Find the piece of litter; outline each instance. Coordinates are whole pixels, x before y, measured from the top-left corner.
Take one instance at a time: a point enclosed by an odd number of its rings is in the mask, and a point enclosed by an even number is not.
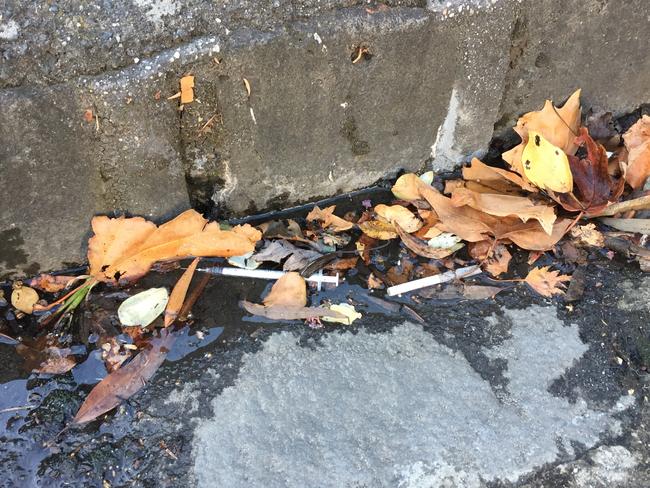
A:
[[[257,123],[255,115],[252,107],[250,107],[250,113],[253,121],[256,126],[257,124]]]
[[[118,316],[121,323],[126,326],[138,326],[145,327],[152,323],[158,316],[162,314],[167,304],[169,298],[168,293],[166,288],[152,288],[132,296],[124,301],[118,309]]]
[[[482,273],[481,269],[477,266],[469,266],[437,275],[411,281],[388,288],[387,293],[388,296],[393,296],[419,289],[451,281],[476,275]]]
[[[194,76],[190,75],[181,78],[180,83],[180,103],[183,104],[191,103],[194,99],[194,93],[193,89],[195,85]]]
[[[334,304],[328,307],[330,310],[341,313],[341,314],[345,315],[345,318],[332,317],[328,316],[323,316],[322,319],[324,321],[337,323],[341,323],[346,325],[350,325],[357,319],[361,318],[362,314],[356,311],[352,305],[345,303],[341,303],[339,304]]]
[[[219,274],[223,275],[254,278],[276,280],[287,274],[287,272],[281,271],[253,269],[255,270],[237,268],[221,267],[209,267],[207,268],[200,268],[198,271],[214,274]],[[338,273],[334,276],[323,275],[321,270],[320,272],[305,278],[306,281],[321,284],[325,283],[330,284],[339,285],[339,275]]]
[[[252,96],[251,95],[251,86],[247,78],[242,78],[248,97]]]

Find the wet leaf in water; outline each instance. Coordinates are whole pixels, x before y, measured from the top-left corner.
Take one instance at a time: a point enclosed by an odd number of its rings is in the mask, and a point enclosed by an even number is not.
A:
[[[164,360],[175,339],[174,335],[167,329],[163,329],[160,336],[150,339],[151,347],[138,353],[133,360],[124,366],[108,375],[94,387],[81,406],[73,420],[74,425],[86,423],[111,410],[138,392],[155,373]]]
[[[170,326],[177,318],[186,296],[188,289],[197,266],[200,260],[199,258],[195,258],[182,275],[177,282],[172,291],[166,306],[164,313],[164,327]]]
[[[136,294],[125,300],[118,308],[118,316],[121,323],[126,326],[138,326],[145,327],[152,323],[159,315],[163,313],[168,302],[169,296],[166,288],[152,288]]]
[[[315,317],[322,317],[326,316],[331,317],[345,318],[344,315],[325,307],[295,307],[283,305],[265,306],[241,300],[240,304],[245,310],[252,314],[274,320],[294,320],[307,319]]]
[[[206,257],[227,257],[243,255],[254,250],[254,240],[259,235],[244,227],[237,231],[222,231],[216,222],[209,223],[196,211],[188,210],[167,223],[158,226],[139,217],[129,218],[122,217],[113,219],[103,216],[93,218],[92,225],[95,234],[89,241],[88,257],[90,264],[90,273],[98,280],[112,283],[132,281],[146,274],[155,262],[195,256]]]

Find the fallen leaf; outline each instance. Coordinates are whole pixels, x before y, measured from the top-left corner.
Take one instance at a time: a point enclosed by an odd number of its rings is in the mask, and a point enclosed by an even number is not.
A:
[[[581,117],[580,98],[580,90],[576,90],[561,108],[555,108],[552,102],[547,99],[542,110],[530,112],[521,117],[514,129],[523,141],[519,145],[502,155],[503,159],[509,164],[514,171],[523,176],[524,172],[522,161],[522,153],[529,139],[529,131],[534,131],[539,133],[552,144],[558,147],[568,155],[573,155],[577,149],[574,139],[578,132]]]
[[[502,239],[509,239],[523,249],[535,251],[545,251],[551,249],[558,242],[562,239],[573,222],[573,219],[558,219],[553,226],[553,230],[550,236],[537,222],[528,222],[505,232],[499,237]]]
[[[393,285],[400,284],[404,283],[411,280],[414,269],[413,263],[408,259],[401,259],[397,265],[393,266],[386,272],[386,276],[390,281]]]
[[[455,246],[461,242],[461,239],[457,236],[451,233],[445,232],[437,234],[435,237],[430,238],[427,242],[428,246],[435,249],[448,249]]]
[[[254,260],[260,262],[272,262],[279,263],[284,259],[296,251],[298,248],[289,242],[280,239],[268,243],[265,247],[252,256]]]
[[[613,228],[626,232],[640,233],[641,234],[650,235],[650,219],[639,219],[609,218],[601,218],[600,221]]]
[[[352,256],[354,257],[336,259],[336,260],[326,265],[325,269],[344,271],[355,268],[359,260],[359,256]]]
[[[492,298],[500,292],[504,290],[504,288],[492,286],[472,285],[467,284],[464,285],[462,294],[463,298],[471,300],[480,300]]]
[[[227,259],[228,263],[235,267],[252,270],[258,268],[261,263],[252,258],[254,252],[250,252],[240,256],[234,256]]]
[[[573,193],[560,195],[559,201],[565,209],[572,211],[582,211],[595,212],[605,207],[609,201],[614,201],[618,199],[624,189],[624,179],[615,180],[610,176],[608,166],[608,158],[604,147],[593,140],[585,128],[581,128],[580,136],[575,139],[580,146],[585,146],[587,151],[586,157],[580,158],[573,156],[569,157],[569,162],[575,185]]]
[[[168,302],[169,296],[166,288],[162,287],[160,288],[153,288],[143,291],[132,296],[125,300],[118,308],[118,316],[121,323],[126,326],[138,326],[145,327],[152,323],[159,315],[163,313]]]
[[[491,188],[501,193],[508,193],[518,188],[531,192],[537,192],[538,188],[528,182],[516,173],[499,168],[492,167],[485,164],[475,157],[471,162],[471,166],[463,168],[462,172],[464,180],[471,180]]]
[[[252,314],[274,320],[296,320],[327,316],[332,317],[344,318],[344,315],[325,307],[296,307],[281,305],[277,305],[269,307],[245,301],[240,301],[240,305],[247,311]]]
[[[416,175],[412,173],[408,173],[399,177],[393,186],[391,190],[394,196],[399,199],[407,201],[417,200],[417,199],[421,198],[419,188],[424,182]]]
[[[372,273],[371,273],[368,278],[368,288],[371,289],[381,289],[384,287],[384,283],[379,279]]]
[[[93,218],[92,223],[94,235],[89,241],[88,257],[90,265],[90,274],[100,281],[112,283],[133,281],[147,273],[154,262],[192,257],[228,257],[242,255],[255,250],[250,234],[245,235],[232,231],[223,231],[216,222],[209,223],[196,211],[188,210],[167,223],[158,226],[139,217],[129,218],[110,218],[103,216]]]
[[[491,256],[486,261],[484,269],[486,271],[495,277],[507,272],[512,256],[505,245],[499,243],[494,248]]]
[[[305,218],[309,221],[315,221],[322,222],[322,228],[328,228],[335,232],[339,232],[349,230],[355,225],[333,214],[336,206],[331,206],[321,210],[318,206],[315,206]]]
[[[571,280],[571,277],[567,275],[560,275],[560,272],[556,270],[550,271],[548,266],[544,267],[534,268],[530,271],[524,280],[529,286],[542,296],[549,297],[556,294],[564,294],[563,287],[566,287],[563,283]]]
[[[552,233],[553,224],[557,218],[553,207],[545,204],[537,204],[528,198],[516,196],[484,193],[477,193],[465,188],[456,188],[451,197],[452,204],[457,207],[466,205],[491,215],[502,217],[513,215],[517,216],[524,222],[533,219],[539,221],[543,228],[548,234]]]
[[[573,189],[573,178],[567,155],[562,149],[555,146],[544,138],[540,133],[533,131],[529,131],[529,139],[522,153],[523,171],[528,180],[539,188],[549,190],[560,193],[570,193]]]
[[[252,244],[256,244],[262,237],[262,233],[261,231],[246,223],[246,224],[234,226],[231,230],[236,234],[238,234],[248,239]]]
[[[457,207],[453,205],[451,199],[446,197],[430,186],[421,183],[419,187],[419,193],[432,207],[440,221],[437,227],[442,230],[452,233],[460,237],[465,241],[474,242],[485,240],[491,232],[491,225],[496,223],[496,218],[467,206]]]
[[[405,246],[416,254],[420,256],[432,259],[441,259],[452,254],[459,249],[463,247],[463,244],[458,242],[447,248],[434,248],[430,246],[425,242],[407,233],[397,224],[394,225],[401,239]]]
[[[305,307],[307,302],[306,287],[306,282],[299,273],[293,272],[289,272],[284,275],[274,283],[268,295],[264,298],[263,302],[266,307],[278,306],[291,307]]]
[[[151,347],[139,352],[131,362],[108,375],[94,387],[84,401],[72,422],[76,424],[82,424],[93,420],[116,407],[123,401],[137,393],[155,373],[164,360],[175,339],[174,335],[166,329],[162,329],[160,337],[150,339]]]
[[[180,104],[186,104],[191,103],[194,99],[194,95],[195,77],[191,75],[181,77],[180,82]]]
[[[577,225],[572,228],[570,232],[571,235],[578,244],[585,246],[604,247],[604,237],[602,233],[597,230],[595,224],[591,223],[584,225]]]
[[[109,373],[115,371],[120,368],[125,361],[130,358],[132,354],[130,350],[121,348],[122,346],[115,337],[111,337],[101,345],[102,353],[102,359],[104,362],[106,368]]]
[[[13,307],[22,312],[28,314],[32,313],[35,305],[39,299],[38,293],[34,289],[27,286],[15,286],[12,292],[11,299],[11,303]]]
[[[358,225],[364,234],[371,238],[381,240],[390,240],[398,237],[395,226],[389,223],[377,220],[372,220],[363,222]]]
[[[304,269],[306,266],[314,260],[320,258],[322,254],[316,251],[307,249],[296,248],[296,251],[292,253],[290,257],[287,259],[283,265],[283,271],[296,271]]]
[[[323,320],[328,322],[345,324],[346,325],[350,325],[356,320],[362,318],[362,314],[357,312],[353,306],[344,302],[339,304],[333,304],[329,306],[330,310],[341,314],[345,317],[339,317],[323,316]]]
[[[623,136],[628,153],[625,175],[625,179],[632,188],[637,189],[643,187],[650,173],[650,116],[644,114]]]
[[[26,281],[25,283],[32,287],[51,293],[55,293],[64,289],[72,282],[80,278],[79,277],[73,276],[41,274],[37,277]]]
[[[64,374],[73,368],[77,363],[70,348],[63,348],[58,345],[57,338],[49,334],[36,338],[34,341],[26,339],[23,342],[16,345],[16,352],[25,360],[24,368],[29,371],[36,373],[49,374]]]
[[[164,327],[170,326],[177,318],[182,306],[197,266],[200,260],[199,258],[195,258],[178,280],[171,293],[164,312]]]
[[[400,205],[394,205],[390,206],[382,204],[378,204],[374,210],[376,214],[390,223],[399,225],[402,229],[410,234],[411,233],[415,232],[421,228],[424,223],[405,207]]]

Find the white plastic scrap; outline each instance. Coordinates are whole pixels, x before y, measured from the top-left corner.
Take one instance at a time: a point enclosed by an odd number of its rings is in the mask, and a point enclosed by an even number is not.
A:
[[[126,326],[138,326],[145,327],[152,323],[165,309],[169,298],[167,288],[152,288],[139,293],[130,297],[123,302],[118,309],[118,316],[121,323]]]
[[[461,241],[460,237],[448,232],[444,232],[433,238],[428,241],[428,246],[435,249],[448,249],[453,247],[457,245]]]

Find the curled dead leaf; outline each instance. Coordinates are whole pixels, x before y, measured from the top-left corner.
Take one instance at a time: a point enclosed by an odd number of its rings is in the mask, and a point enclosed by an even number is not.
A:
[[[327,228],[335,232],[339,232],[348,230],[352,228],[354,224],[345,220],[344,219],[333,214],[336,206],[331,206],[321,210],[317,205],[309,213],[306,218],[309,221],[316,221],[321,222],[323,228]]]
[[[377,220],[364,221],[358,225],[364,234],[371,238],[381,240],[388,240],[397,238],[398,235],[393,224]]]
[[[415,232],[421,228],[423,224],[421,220],[416,217],[412,212],[402,205],[394,205],[390,206],[382,204],[378,204],[374,209],[376,214],[390,223],[400,226],[405,232],[410,233]]]
[[[625,175],[625,179],[633,189],[642,188],[650,174],[650,116],[644,114],[623,136],[628,153]]]
[[[164,327],[168,327],[170,325],[176,320],[181,309],[197,266],[200,260],[199,258],[195,258],[177,282],[170,295],[164,313]]]

